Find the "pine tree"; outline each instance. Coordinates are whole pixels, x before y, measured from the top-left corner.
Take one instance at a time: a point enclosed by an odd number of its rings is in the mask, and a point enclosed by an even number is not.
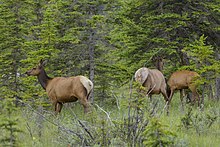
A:
[[[22,65],[20,61],[24,56],[22,49],[23,47],[27,31],[26,27],[28,26],[26,22],[28,14],[25,8],[31,5],[26,1],[2,1],[0,7],[0,15],[1,13],[0,20],[1,26],[0,33],[3,34],[0,38],[0,49],[1,47],[0,62],[2,63],[0,66],[0,74],[1,78],[0,83],[0,97],[4,103],[3,102],[2,107],[4,113],[1,112],[1,116],[2,120],[0,124],[1,128],[1,132],[5,132],[5,135],[1,137],[3,145],[16,146],[17,143],[16,134],[21,131],[17,127],[19,120],[14,116],[16,112],[19,108],[18,107],[19,101],[21,97],[20,92],[22,91],[20,78],[21,74],[21,70],[20,66]]]
[[[62,72],[67,76],[80,75],[86,75],[94,82],[95,86],[95,96],[103,98],[103,93],[99,93],[99,89],[96,90],[97,87],[101,87],[106,90],[106,83],[102,81],[107,79],[102,76],[103,72],[101,69],[104,59],[106,62],[105,56],[107,51],[106,46],[109,45],[105,37],[108,32],[105,31],[106,27],[108,27],[106,23],[108,16],[109,15],[105,12],[112,8],[108,8],[112,2],[107,2],[102,0],[98,1],[91,1],[86,0],[82,1],[62,1],[58,6],[60,17],[61,18],[58,26],[59,30],[59,34],[61,37],[57,47],[60,51],[59,56],[58,56],[60,64],[59,68],[62,68]],[[103,84],[105,84],[105,86],[99,86]],[[91,98],[91,102],[94,100]],[[100,77],[103,77],[101,80]]]
[[[197,39],[203,34],[208,37],[207,41],[209,45],[213,45],[214,50],[218,50],[218,44],[216,40],[218,38],[218,26],[219,9],[216,7],[220,4],[216,1],[209,2],[205,1],[181,1],[171,0],[167,1],[155,0],[146,1],[139,0],[122,2],[121,10],[116,11],[115,28],[112,32],[111,39],[117,49],[116,53],[119,57],[119,66],[124,65],[129,72],[130,73],[141,66],[154,67],[153,65],[154,59],[164,58],[166,62],[166,67],[164,72],[166,76],[172,71],[183,65],[189,65],[189,57],[183,52],[183,48],[191,43],[196,39]]]

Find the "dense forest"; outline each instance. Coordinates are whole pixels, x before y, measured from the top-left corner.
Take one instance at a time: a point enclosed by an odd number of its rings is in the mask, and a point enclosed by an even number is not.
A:
[[[220,125],[220,0],[99,0],[94,1],[84,0],[1,0],[0,5],[0,39],[0,128],[1,132],[0,139],[0,146],[34,146],[38,147],[45,146],[133,146],[219,146]],[[197,82],[201,103],[199,107],[186,102],[192,95],[189,90],[185,90],[184,103],[184,108],[181,108],[180,95],[177,90],[171,103],[169,116],[165,111],[166,105],[161,94],[153,96],[152,100],[140,92],[141,87],[134,79],[135,71],[142,67],[159,69],[167,80],[174,71],[185,70],[195,71],[201,76]],[[35,76],[27,76],[25,72],[37,66],[41,59],[46,61],[45,70],[50,77],[67,77],[81,75],[86,76],[93,82],[94,86],[89,99],[92,111],[84,115],[83,106],[78,102],[64,104],[62,112],[58,116],[54,114],[51,101]]]

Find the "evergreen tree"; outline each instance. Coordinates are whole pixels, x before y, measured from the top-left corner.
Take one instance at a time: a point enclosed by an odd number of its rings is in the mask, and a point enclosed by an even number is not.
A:
[[[219,24],[218,20],[219,14],[219,9],[216,7],[219,6],[218,1],[206,2],[208,1],[178,1],[174,0],[164,1],[159,0],[153,1],[148,1],[136,0],[127,2],[122,1],[121,11],[116,11],[115,28],[112,32],[112,40],[117,48],[116,53],[119,57],[119,66],[125,64],[124,68],[128,69],[129,73],[141,66],[153,67],[152,62],[153,64],[155,58],[164,58],[166,62],[166,69],[164,72],[166,75],[177,68],[182,65],[189,65],[189,57],[183,52],[183,48],[191,43],[196,39],[197,39],[203,34],[208,37],[207,41],[209,45],[213,45],[214,49],[219,51],[216,39],[218,40],[218,28]]]
[[[31,5],[26,1],[19,1],[2,1],[0,5],[0,22],[1,26],[0,33],[2,34],[0,38],[0,46],[1,50],[0,59],[1,64],[0,67],[0,77],[1,75],[0,84],[0,97],[3,103],[1,105],[2,109],[0,115],[1,113],[1,118],[0,127],[2,134],[4,134],[1,138],[1,145],[5,146],[6,145],[12,146],[16,146],[17,144],[16,134],[21,131],[17,127],[19,120],[15,116],[15,115],[19,108],[15,107],[19,105],[19,99],[21,98],[21,94],[20,94],[22,90],[21,86],[22,84],[20,78],[22,72],[20,66],[22,65],[20,61],[24,58],[24,53],[22,50],[25,40],[27,29],[28,24],[26,21],[28,18],[28,10],[27,8]]]
[[[67,76],[80,75],[86,75],[94,82],[95,86],[95,95],[103,99],[103,93],[105,96],[105,91],[107,88],[105,80],[107,81],[106,77],[101,69],[103,68],[102,64],[106,61],[105,56],[108,51],[106,46],[108,46],[107,39],[104,37],[109,33],[105,30],[108,26],[106,22],[108,18],[106,11],[109,11],[109,5],[113,2],[102,1],[104,0],[95,1],[91,1],[85,0],[83,1],[61,1],[58,7],[60,14],[60,20],[58,28],[59,28],[59,33],[61,37],[57,47],[60,51],[58,58],[61,66],[58,68],[62,68],[62,72]],[[91,98],[91,102],[94,100]],[[98,91],[102,91],[101,93]]]

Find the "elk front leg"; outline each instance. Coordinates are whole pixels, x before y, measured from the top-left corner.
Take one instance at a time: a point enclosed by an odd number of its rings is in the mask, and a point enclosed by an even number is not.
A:
[[[195,85],[190,85],[189,88],[192,92],[192,103],[195,104],[196,102],[197,100],[198,102],[198,106],[200,106],[200,98]]]
[[[61,102],[57,102],[56,109],[56,113],[60,113],[62,109],[63,105]]]
[[[170,103],[172,99],[174,92],[174,88],[173,90],[172,88],[170,93],[168,105],[170,105]]]
[[[56,112],[57,108],[57,101],[52,101],[52,106],[55,112]]]
[[[56,101],[52,101],[52,106],[54,110],[56,116],[58,113],[57,105],[59,103]]]
[[[90,107],[89,103],[87,99],[87,97],[82,98],[84,99],[80,99],[80,103],[83,105],[84,109],[84,113],[88,113],[90,111]]]
[[[183,98],[183,89],[180,89],[180,97],[182,110],[184,113],[184,109]]]

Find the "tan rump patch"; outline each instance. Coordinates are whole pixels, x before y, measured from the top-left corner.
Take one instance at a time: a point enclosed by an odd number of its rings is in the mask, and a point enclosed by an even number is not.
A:
[[[82,76],[80,76],[80,81],[86,89],[87,90],[87,94],[89,94],[93,87],[93,83],[86,77]]]

